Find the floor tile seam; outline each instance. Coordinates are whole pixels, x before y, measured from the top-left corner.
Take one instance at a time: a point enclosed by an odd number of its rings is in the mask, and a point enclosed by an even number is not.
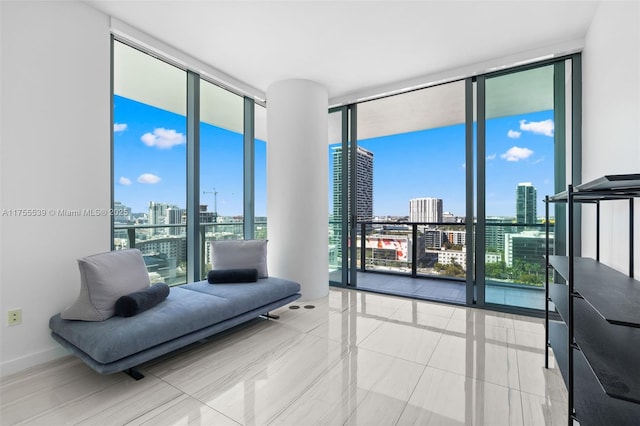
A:
[[[145,371],[145,376],[139,380],[144,380],[151,376],[163,383],[176,390],[179,394],[173,397],[166,400],[167,401],[162,401],[158,404],[148,409],[143,413],[128,421],[128,423],[132,422],[139,418],[160,407],[176,399],[183,395],[186,395],[186,393],[172,384],[153,374]],[[81,422],[85,422],[94,417],[105,411],[108,407],[104,409],[81,421]],[[125,374],[127,373],[121,372],[115,374]],[[134,380],[138,379],[129,378],[127,379]],[[154,400],[154,404],[158,402],[157,400]],[[79,421],[74,424],[80,423]]]
[[[534,396],[535,397],[543,399],[546,401],[550,401],[567,405],[567,399],[560,399],[552,397],[550,394],[543,395],[524,390],[519,391],[524,395]],[[566,397],[567,393],[566,389],[561,389],[562,394]]]
[[[357,345],[358,350],[364,350],[372,352],[380,355],[387,356],[401,360],[407,362],[413,363],[422,366],[428,366],[428,363],[431,359],[439,342],[441,338],[442,334],[438,335],[438,341],[435,345],[429,356],[429,360],[425,363],[405,358],[398,356],[393,355],[370,348],[361,346],[364,344],[366,339],[359,343]]]
[[[300,334],[309,334],[309,332],[315,329],[322,324],[319,324],[308,330],[302,330],[296,327],[289,324],[289,322],[276,320],[276,324],[281,327],[284,327],[289,330],[292,331],[296,332]]]
[[[269,347],[256,356],[251,358],[243,366],[245,370],[257,365],[259,366],[261,362],[271,354],[278,351],[278,349],[281,345],[290,340],[294,341],[303,338],[305,334],[297,330],[293,330],[298,333],[289,337],[282,342],[279,345],[275,344]],[[199,387],[190,392],[169,381],[169,379],[157,377],[185,394],[195,399],[200,400],[197,395],[207,388],[207,384],[203,387]],[[224,378],[234,376],[238,368],[234,368],[222,377]],[[283,327],[285,324],[281,324]],[[317,337],[316,335],[311,337]]]
[[[291,403],[274,414],[266,423],[271,423],[285,410],[294,402],[298,400],[314,385],[326,374],[328,370],[338,363],[342,358],[343,354],[341,353],[340,357],[329,363],[321,370],[310,384],[301,390],[299,395],[294,398]],[[195,390],[194,394],[184,391],[183,392],[189,396],[203,403],[209,407],[238,423],[243,424],[242,422],[230,416],[219,410],[213,405],[201,400],[201,399],[195,395],[202,392],[203,388]],[[308,336],[320,340],[324,339],[321,337],[307,334],[298,330],[295,331],[298,331],[298,336],[292,337],[289,339],[297,339],[304,338],[304,336]],[[272,351],[271,350],[264,353],[257,359],[253,359],[249,365],[245,365],[244,368],[249,368],[265,356]]]
[[[402,418],[419,385],[421,380],[424,375],[426,371],[428,366],[424,365],[422,370],[411,392],[407,398],[401,411],[400,414],[396,420],[393,424],[394,426],[398,425],[399,422]]]
[[[348,353],[346,350],[342,351],[340,356],[332,362],[328,363],[316,376],[308,385],[301,389],[297,396],[291,400],[289,404],[283,407],[271,416],[265,423],[266,425],[270,425],[274,423],[285,411],[295,404],[308,392],[318,383],[325,378],[329,371],[339,364]]]
[[[426,366],[424,367],[428,366],[432,359],[435,352],[442,340],[443,334],[444,336],[444,331],[443,331],[439,333],[437,341],[433,347],[428,359],[424,365]]]
[[[465,378],[466,379],[470,379],[479,382],[483,382],[492,385],[496,386],[513,391],[520,392],[524,392],[520,388],[516,388],[508,385],[506,386],[500,383],[496,383],[488,380],[471,377],[465,374],[461,374],[458,372],[448,370],[443,368],[430,365],[426,365],[427,368],[430,368],[447,373],[456,375],[456,376]]]
[[[152,360],[150,367],[152,367],[165,362],[169,362],[173,359],[192,351],[188,348],[181,348],[174,353],[164,354],[169,358]],[[208,343],[213,345],[217,342],[208,342],[198,347],[200,349],[199,359],[195,361],[196,363],[202,361],[208,357],[216,354],[219,348],[214,349],[203,347]],[[162,372],[158,374],[145,370],[145,373],[152,375],[168,383],[170,383],[167,377],[187,367],[181,367],[177,368],[174,368],[167,372]],[[303,333],[292,327],[289,326],[285,328],[289,331],[295,332],[295,335],[293,334],[284,341],[297,338]],[[222,349],[231,349],[240,341],[236,339],[236,340],[225,342],[226,346]],[[257,334],[261,331],[259,330],[244,337],[250,338]],[[274,349],[278,346],[274,344],[272,346],[268,346],[269,350]],[[279,322],[277,326],[286,326],[286,324]],[[233,334],[228,336],[233,337]]]
[[[226,414],[217,409],[201,399],[191,395],[184,393],[184,395],[197,401],[205,406],[210,409],[239,425],[243,425],[242,421],[237,420]]]
[[[151,408],[130,420],[126,424],[130,424],[143,417],[155,410],[176,400],[184,397],[189,398],[193,398],[193,396],[189,395],[184,391],[176,386],[157,376],[153,376],[159,380],[163,382],[167,385],[173,388],[179,392],[179,394],[169,400],[164,402],[161,404]],[[148,373],[145,377],[153,374]],[[147,422],[141,423],[143,424]]]
[[[378,324],[373,330],[366,334],[367,335],[354,343],[348,342],[347,341],[348,345],[362,349],[365,348],[360,347],[366,339],[374,333],[378,328],[382,326],[382,324]],[[342,344],[344,340],[340,338],[334,338],[322,336],[310,333],[320,327],[317,327],[312,330],[306,333],[311,336],[320,338],[325,339],[329,341]]]
[[[86,400],[91,397],[112,387],[117,385],[126,379],[125,377],[121,380],[113,383],[107,386],[101,387],[91,392],[84,394],[83,395],[64,402],[54,407],[45,410],[32,416],[22,420],[16,424],[29,424],[44,416],[61,409],[63,409],[72,405]],[[98,414],[97,412],[92,415],[84,418],[77,423],[88,420],[92,417]],[[123,373],[114,373],[117,374],[125,374]]]
[[[357,345],[353,345],[349,344],[349,349],[355,349],[358,351],[363,351],[382,356],[390,358],[411,364],[421,367],[426,367],[426,365],[421,362],[415,361],[389,354],[389,353],[382,352],[369,348],[361,347]],[[349,351],[345,351],[344,354],[345,357],[349,355]]]
[[[518,374],[518,380],[521,388],[525,387],[524,382],[522,376],[520,366],[517,370]],[[516,349],[516,357],[518,365],[519,366],[520,364],[520,351]],[[544,380],[545,386],[545,390],[549,384],[547,380],[546,379]],[[540,366],[544,365],[542,358],[541,361]],[[522,366],[526,368],[531,368],[531,366],[526,366]],[[533,395],[537,395],[535,393],[529,392],[527,392]],[[543,396],[544,398],[544,395],[539,395],[538,393],[538,396]],[[524,389],[522,390],[524,393]]]
[[[363,338],[358,342],[357,340],[355,346],[361,349],[365,349],[360,347],[362,346],[361,345],[376,332],[379,328],[383,326],[386,322],[385,320],[378,320],[380,323],[374,328]]]

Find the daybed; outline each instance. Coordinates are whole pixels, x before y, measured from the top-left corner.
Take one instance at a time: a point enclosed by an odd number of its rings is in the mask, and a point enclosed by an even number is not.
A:
[[[114,315],[114,302],[128,294],[138,294],[149,289],[149,279],[141,253],[137,250],[131,249],[100,254],[79,259],[82,282],[80,295],[76,303],[50,319],[49,324],[53,338],[96,371],[102,374],[124,371],[136,378],[143,376],[133,368],[140,364],[249,320],[259,317],[300,297],[300,285],[293,281],[266,276],[266,259],[257,282],[227,283],[210,283],[206,280],[170,288],[168,297],[149,309],[129,317]],[[246,261],[232,254],[238,250],[251,252],[262,243],[253,241],[235,241],[230,244],[217,246],[214,253],[224,250],[228,258],[218,264],[218,268],[236,263],[237,267],[247,267]],[[136,286],[127,281],[132,277],[143,282]],[[112,293],[105,296],[105,287]],[[112,287],[118,287],[114,293]]]

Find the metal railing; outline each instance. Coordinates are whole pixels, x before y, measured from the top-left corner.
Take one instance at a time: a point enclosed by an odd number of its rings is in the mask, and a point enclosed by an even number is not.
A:
[[[115,224],[113,237],[115,249],[137,248],[141,250],[152,282],[165,282],[170,285],[184,284],[187,280],[187,245],[186,224],[158,224],[154,225],[144,224]],[[210,257],[209,242],[224,239],[235,240],[244,239],[244,222],[218,222],[214,223],[202,223],[199,230],[201,277],[205,277],[210,267]],[[267,239],[266,222],[260,221],[254,224],[254,239]]]
[[[467,251],[465,222],[405,222],[363,221],[358,223],[357,246],[357,266],[361,272],[380,272],[417,277],[441,278],[463,281],[466,276],[466,257],[474,254]],[[485,276],[488,284],[497,285],[519,286],[525,288],[543,288],[545,264],[544,255],[547,242],[544,231],[545,223],[486,222]]]

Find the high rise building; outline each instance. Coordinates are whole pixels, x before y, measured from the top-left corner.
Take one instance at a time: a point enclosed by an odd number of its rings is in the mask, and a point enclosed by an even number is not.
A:
[[[160,203],[151,201],[149,203],[149,218],[148,223],[151,225],[163,225],[167,223],[167,210],[170,208],[179,208],[175,205],[172,205],[164,203]],[[151,230],[151,234],[154,235],[160,234],[164,232],[161,228],[154,228]]]
[[[217,218],[216,217],[216,213],[214,212],[209,212],[208,210],[208,206],[206,205],[200,205],[199,208],[200,223],[202,224],[209,223],[215,223]]]
[[[517,187],[516,202],[516,223],[536,224],[537,220],[536,204],[537,202],[537,190],[529,181],[524,183],[519,183]]]
[[[410,222],[443,222],[443,203],[442,199],[434,198],[417,198],[409,200],[409,208],[410,212],[409,217]]]
[[[132,220],[131,214],[132,214],[131,208],[125,205],[118,201],[114,201],[113,205],[114,219],[114,223],[127,223]]]
[[[358,221],[363,221],[372,220],[373,216],[373,153],[361,147],[357,147],[356,160],[356,215]],[[342,160],[342,147],[334,147],[333,152],[333,214],[334,220],[339,221],[342,213],[342,201],[341,197],[343,181],[341,176],[343,167]],[[351,200],[351,192],[349,189],[348,199]],[[350,162],[350,154],[348,157]]]
[[[186,209],[182,209],[175,207],[168,207],[166,213],[165,224],[177,225],[186,223]],[[168,229],[168,234],[173,236],[180,235],[186,232],[186,227],[172,227]]]
[[[493,216],[495,217],[486,217],[486,224],[485,235],[487,251],[492,252],[503,253],[505,248],[504,244],[505,240],[505,234],[512,231],[512,226],[513,218]]]

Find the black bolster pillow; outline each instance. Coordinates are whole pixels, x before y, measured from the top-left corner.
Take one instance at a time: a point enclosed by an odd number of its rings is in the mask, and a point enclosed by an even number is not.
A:
[[[210,284],[221,283],[234,283],[253,282],[257,282],[258,276],[258,271],[255,269],[236,269],[214,270],[209,271],[207,275],[207,279]]]
[[[157,283],[141,291],[135,292],[121,297],[116,301],[115,308],[115,314],[119,316],[130,317],[149,309],[160,303],[167,298],[170,292],[169,286],[164,283]]]

